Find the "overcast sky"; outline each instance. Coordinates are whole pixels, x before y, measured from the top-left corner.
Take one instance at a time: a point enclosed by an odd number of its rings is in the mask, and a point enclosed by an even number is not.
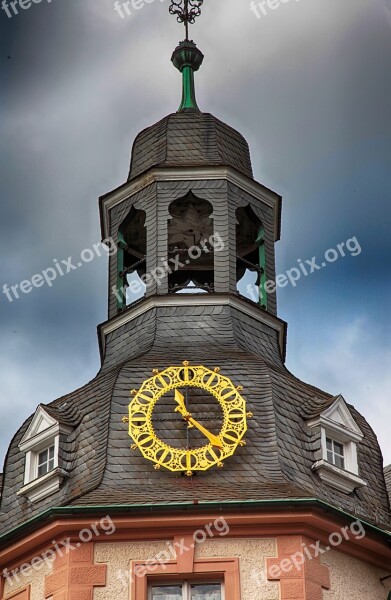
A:
[[[300,378],[333,394],[340,393],[363,413],[377,433],[387,463],[391,463],[391,377],[390,274],[391,133],[390,128],[391,0],[289,0],[257,19],[246,0],[206,0],[202,15],[191,34],[206,57],[197,77],[198,106],[237,128],[249,141],[256,179],[283,195],[282,237],[277,246],[277,273],[283,273],[301,260],[324,256],[325,251],[355,236],[363,251],[356,257],[348,255],[279,292],[279,316],[288,321],[287,367]],[[91,380],[100,366],[95,326],[106,319],[106,259],[102,257],[44,287],[9,302],[1,289],[26,279],[59,261],[78,254],[100,240],[97,198],[126,181],[131,145],[137,132],[178,108],[180,97],[180,76],[170,63],[171,52],[183,35],[180,25],[168,13],[169,0],[154,0],[122,20],[110,0],[43,0],[9,18],[4,10],[0,11],[1,116],[0,301],[0,461],[15,431],[39,403],[47,403]]]

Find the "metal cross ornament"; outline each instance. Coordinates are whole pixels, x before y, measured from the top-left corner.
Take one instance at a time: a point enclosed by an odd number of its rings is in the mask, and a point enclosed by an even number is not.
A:
[[[177,21],[185,24],[186,37],[186,41],[188,41],[188,28],[189,24],[193,24],[195,22],[195,18],[201,15],[201,8],[204,0],[171,0],[171,4],[169,8],[169,13],[177,16]]]

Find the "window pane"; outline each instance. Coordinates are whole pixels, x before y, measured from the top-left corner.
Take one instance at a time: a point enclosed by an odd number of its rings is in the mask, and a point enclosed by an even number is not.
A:
[[[333,452],[328,450],[327,453],[327,458],[328,462],[332,463],[334,462],[333,457],[334,459],[333,454]]]
[[[182,586],[153,586],[151,589],[151,600],[182,600]]]
[[[339,467],[343,469],[344,469],[344,458],[336,454],[334,458],[334,462],[335,466]]]
[[[328,451],[332,451],[332,440],[330,438],[326,438],[326,446]]]
[[[221,584],[191,584],[191,600],[221,600]]]
[[[49,459],[53,459],[54,457],[54,446],[51,446],[49,449]]]
[[[48,449],[45,449],[45,450],[39,453],[38,458],[38,464],[40,465],[47,462],[48,456]]]
[[[54,469],[54,458],[50,460],[48,464],[48,471],[50,471]]]
[[[40,477],[44,475],[48,472],[47,467],[47,463],[44,464],[39,466],[38,469],[38,477]]]
[[[344,454],[344,450],[343,445],[337,442],[334,442],[334,451],[341,456],[345,455]]]

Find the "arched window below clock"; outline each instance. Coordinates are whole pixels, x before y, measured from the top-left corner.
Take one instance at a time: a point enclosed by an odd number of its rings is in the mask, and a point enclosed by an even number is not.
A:
[[[236,212],[236,271],[237,291],[244,296],[259,304],[263,309],[267,309],[267,294],[265,288],[267,279],[266,274],[265,231],[261,221],[256,215],[250,206],[238,208]]]
[[[187,195],[172,202],[169,207],[170,218],[168,222],[168,262],[170,269],[168,276],[168,287],[169,293],[205,293],[214,291],[214,256],[212,206],[208,201],[197,197],[190,191]]]
[[[120,226],[118,232],[117,275],[117,298],[119,310],[141,298],[145,295],[146,286],[142,278],[146,271],[146,251],[147,237],[145,223],[146,216],[144,210],[138,210],[132,207],[129,213]]]

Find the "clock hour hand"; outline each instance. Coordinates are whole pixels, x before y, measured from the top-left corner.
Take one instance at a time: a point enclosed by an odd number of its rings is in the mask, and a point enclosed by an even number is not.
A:
[[[220,438],[210,432],[197,421],[193,418],[191,414],[187,411],[184,400],[184,396],[177,390],[175,390],[175,399],[178,405],[175,411],[180,412],[182,416],[186,421],[190,427],[194,426],[202,433],[203,433],[214,447],[221,449],[223,448],[222,442]]]

